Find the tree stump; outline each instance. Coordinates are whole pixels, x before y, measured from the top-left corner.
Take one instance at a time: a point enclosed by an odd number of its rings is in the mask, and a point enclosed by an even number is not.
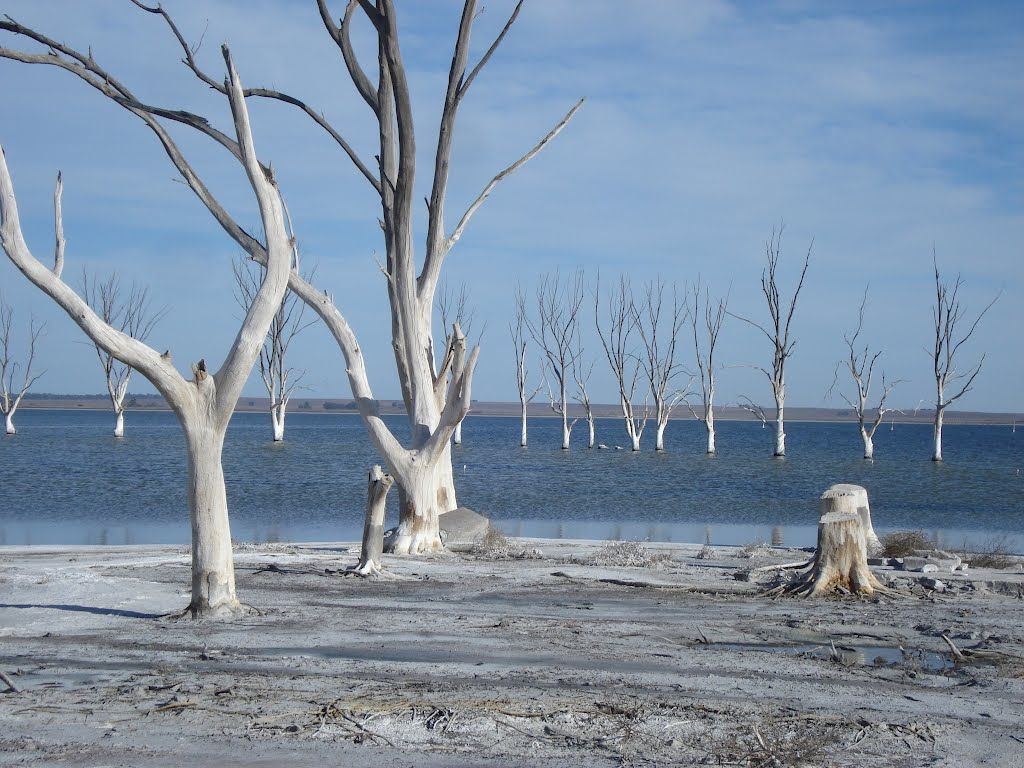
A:
[[[888,589],[881,584],[868,567],[865,531],[858,508],[862,498],[857,492],[831,487],[821,497],[821,516],[819,520],[815,555],[810,569],[791,583],[770,591],[769,594],[790,594],[808,597],[818,597],[839,591],[862,595],[871,595],[877,592],[888,593]]]
[[[368,483],[368,499],[359,564],[353,569],[356,574],[366,576],[379,573],[382,559],[384,540],[384,525],[386,497],[394,481],[391,475],[384,474],[379,465],[375,465],[369,472]]]
[[[868,496],[868,492],[863,486],[842,483],[832,485],[829,490],[853,493],[857,498],[857,512],[861,519],[864,530],[868,554],[870,556],[878,555],[883,551],[883,547],[873,528]]]

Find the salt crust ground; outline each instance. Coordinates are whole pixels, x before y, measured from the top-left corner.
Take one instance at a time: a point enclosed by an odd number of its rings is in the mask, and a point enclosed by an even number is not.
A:
[[[904,589],[904,598],[883,601],[765,599],[757,582],[735,580],[737,570],[800,558],[801,552],[767,549],[745,560],[736,549],[718,548],[717,559],[697,559],[694,545],[647,545],[670,559],[645,568],[593,565],[600,543],[530,540],[522,546],[542,550],[543,559],[495,560],[469,554],[446,554],[430,559],[388,558],[384,581],[343,577],[338,571],[356,560],[355,544],[248,545],[236,554],[240,595],[263,612],[227,623],[161,619],[187,603],[188,561],[183,550],[163,547],[0,547],[0,666],[23,692],[0,694],[0,766],[594,766],[608,765],[1023,766],[1024,753],[1024,575],[1013,572],[971,572],[946,579],[950,590],[938,595],[895,573],[880,574]],[[986,663],[950,664],[944,632],[961,648],[988,648]]]

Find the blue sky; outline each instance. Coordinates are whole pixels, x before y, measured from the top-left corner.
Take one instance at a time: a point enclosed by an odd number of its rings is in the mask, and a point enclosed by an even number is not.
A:
[[[763,319],[759,282],[766,237],[784,219],[782,279],[791,286],[812,237],[815,251],[793,327],[798,343],[788,374],[789,403],[810,406],[841,402],[825,396],[864,288],[871,283],[866,339],[883,350],[887,375],[907,380],[892,396],[896,405],[912,407],[933,396],[929,357],[932,247],[947,274],[963,273],[967,306],[978,310],[1001,288],[1005,293],[984,321],[964,364],[987,352],[985,370],[961,408],[1024,410],[1024,308],[1024,5],[1014,2],[801,2],[528,0],[519,21],[465,102],[458,126],[448,209],[453,220],[493,174],[535,142],[582,95],[588,102],[555,143],[494,192],[447,261],[447,283],[467,285],[485,333],[474,393],[478,399],[515,399],[512,357],[507,331],[516,281],[530,287],[541,272],[582,268],[605,279],[627,270],[637,283],[658,275],[682,284],[699,276],[717,292],[730,290],[733,310]],[[232,341],[240,314],[230,295],[233,245],[174,175],[157,143],[139,122],[64,72],[0,61],[4,98],[0,127],[30,244],[42,259],[52,252],[52,183],[58,168],[65,177],[66,276],[114,270],[149,287],[169,312],[151,340],[183,366],[202,356],[215,365]],[[319,284],[330,291],[360,336],[377,396],[397,397],[385,289],[373,257],[382,248],[373,193],[342,154],[300,115],[276,103],[251,105],[259,154],[274,163],[295,220],[305,265],[317,264]],[[167,2],[187,38],[205,40],[198,57],[210,72],[223,72],[217,44],[230,43],[243,83],[291,90],[317,107],[371,160],[375,130],[310,2]],[[1,10],[81,49],[91,45],[96,59],[151,103],[196,110],[229,127],[227,104],[190,77],[160,19],[138,12],[126,0],[82,2],[6,0]],[[399,3],[400,31],[414,91],[423,194],[460,5],[452,0]],[[59,392],[102,392],[102,372],[82,333],[4,260],[0,265],[0,288],[25,327],[30,311],[47,323],[38,389]],[[744,365],[768,363],[771,354],[759,332],[729,320],[721,336],[719,402],[771,400],[767,380]],[[216,146],[175,130],[204,176],[242,222],[257,221],[256,209],[239,170]],[[341,355],[324,329],[315,326],[296,341],[293,364],[307,370],[311,396],[347,396]],[[512,0],[490,0],[477,24],[475,49],[486,47],[512,7]],[[591,396],[613,402],[615,387],[600,357]],[[601,355],[588,321],[587,351]],[[365,28],[356,40],[364,54],[372,44]],[[262,387],[254,377],[246,392],[259,396]],[[131,389],[152,391],[140,378]]]

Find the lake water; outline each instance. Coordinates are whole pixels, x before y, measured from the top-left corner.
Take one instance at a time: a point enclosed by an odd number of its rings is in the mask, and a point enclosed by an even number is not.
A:
[[[570,452],[560,450],[560,424],[554,419],[531,419],[529,448],[518,447],[518,419],[470,416],[464,426],[464,444],[452,451],[460,503],[490,516],[508,534],[549,537],[703,542],[709,529],[714,544],[743,544],[780,535],[787,545],[814,545],[819,495],[830,483],[851,482],[868,487],[877,530],[920,529],[936,533],[947,546],[960,546],[966,539],[980,546],[1001,535],[1016,552],[1024,551],[1024,432],[1013,433],[1008,426],[946,426],[943,464],[930,462],[931,427],[927,425],[882,425],[876,435],[876,461],[863,462],[855,424],[788,423],[787,459],[770,457],[772,433],[756,422],[720,422],[718,430],[719,456],[706,457],[702,424],[689,420],[672,422],[666,430],[667,452],[658,455],[646,441],[643,452],[585,449],[585,429],[577,427]],[[127,413],[125,440],[113,439],[111,413],[79,410],[24,410],[17,413],[18,436],[0,437],[0,544],[186,543],[189,539],[183,437],[172,413]],[[285,443],[271,442],[269,415],[239,412],[231,423],[224,454],[233,537],[252,541],[322,541],[359,539],[364,511],[366,472],[377,460],[357,416],[291,413]],[[609,419],[598,422],[599,442],[627,445],[621,421]],[[397,432],[404,432],[404,417],[389,417]],[[395,520],[397,493],[389,501],[389,521]]]

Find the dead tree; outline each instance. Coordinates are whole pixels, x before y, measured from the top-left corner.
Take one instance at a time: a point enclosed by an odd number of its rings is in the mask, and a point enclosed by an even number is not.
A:
[[[900,381],[889,381],[882,371],[881,392],[877,406],[873,410],[875,415],[869,420],[867,404],[870,396],[876,364],[882,355],[881,351],[871,352],[867,344],[861,346],[858,341],[863,329],[868,292],[866,287],[858,313],[858,325],[852,334],[843,334],[848,352],[847,358],[836,364],[836,377],[840,367],[845,366],[850,373],[856,388],[856,394],[853,399],[840,391],[840,397],[856,412],[864,453],[864,459],[873,460],[873,437],[885,414],[891,410],[886,407],[887,397]],[[835,378],[829,392],[837,385]]]
[[[641,438],[650,415],[649,400],[645,396],[641,412],[636,401],[637,387],[643,367],[637,349],[639,315],[636,310],[629,278],[621,275],[617,289],[610,291],[607,298],[607,315],[602,317],[599,279],[594,292],[595,325],[608,362],[616,381],[624,424],[633,451],[639,451]]]
[[[0,413],[4,416],[7,436],[17,434],[13,420],[16,412],[26,394],[43,373],[33,373],[38,341],[44,330],[44,324],[37,324],[34,317],[30,319],[28,351],[24,365],[14,359],[12,348],[13,309],[0,295]],[[21,377],[17,376],[19,368],[23,369]]]
[[[785,395],[785,366],[792,354],[796,343],[795,339],[791,339],[791,325],[798,297],[803,286],[813,247],[813,240],[808,249],[797,285],[788,303],[784,303],[780,293],[777,270],[781,254],[781,239],[784,227],[773,230],[766,247],[767,267],[763,270],[761,280],[762,291],[766,299],[771,322],[767,327],[743,316],[729,312],[729,314],[761,331],[769,341],[773,349],[773,360],[771,369],[759,366],[754,366],[766,376],[771,384],[775,403],[775,443],[773,456],[784,457],[786,452],[784,421]]]
[[[542,389],[543,385],[536,386],[528,395],[529,379],[526,363],[527,356],[526,299],[518,285],[515,295],[515,321],[508,326],[515,354],[517,390],[521,408],[521,447],[527,446],[527,414],[529,404]]]
[[[705,289],[703,297],[703,313],[701,309],[701,288],[699,280],[692,288],[692,308],[689,314],[693,332],[694,348],[701,388],[702,410],[700,417],[691,406],[690,411],[694,418],[702,421],[705,427],[707,436],[706,454],[716,454],[716,436],[714,418],[714,402],[716,381],[715,352],[724,318],[727,312],[728,296],[713,303],[709,291]],[[700,329],[701,319],[703,320],[703,335]]]
[[[102,282],[90,278],[83,272],[82,295],[103,322],[130,337],[145,342],[166,310],[153,310],[150,305],[147,288],[133,285],[126,296],[122,293],[119,278],[115,273]],[[97,343],[95,349],[105,375],[108,394],[115,416],[114,437],[124,438],[124,403],[131,377],[135,369],[119,360]]]
[[[672,305],[666,312],[665,299],[665,284],[660,278],[646,285],[643,306],[633,308],[638,333],[642,342],[641,366],[647,378],[656,422],[656,451],[664,451],[664,431],[676,406],[688,397],[693,378],[676,360],[676,350],[682,327],[688,321],[688,305],[680,300],[675,285],[672,286]],[[679,380],[684,377],[688,380],[680,387]]]
[[[383,473],[380,465],[375,465],[369,473],[367,507],[359,562],[352,572],[362,576],[378,575],[381,569],[384,540],[384,524],[387,495],[393,483],[393,477]]]
[[[998,293],[974,319],[964,333],[966,310],[960,303],[959,291],[964,282],[958,273],[952,284],[943,282],[934,252],[933,263],[936,295],[933,308],[934,336],[934,345],[929,354],[933,362],[933,372],[936,384],[936,400],[933,429],[934,445],[932,460],[936,462],[942,461],[942,427],[946,408],[971,390],[974,382],[981,371],[985,358],[984,352],[975,366],[962,372],[956,369],[956,356],[962,346],[970,340],[983,317],[1000,297]],[[955,394],[947,395],[947,388],[955,389]]]
[[[451,328],[457,323],[468,337],[472,335],[472,328],[475,317],[475,309],[469,305],[469,297],[465,283],[460,286],[458,293],[451,292],[446,284],[442,285],[437,297],[436,306],[442,330]],[[462,445],[462,431],[464,419],[456,425],[452,439],[453,445]],[[445,337],[443,348],[447,348],[451,340]]]
[[[594,448],[596,439],[595,419],[592,404],[588,390],[588,385],[594,369],[594,361],[584,362],[581,340],[577,339],[579,347],[575,361],[571,368],[572,376],[576,387],[573,399],[583,408],[584,416],[588,426],[588,448]]]
[[[464,334],[455,329],[439,365],[430,356],[435,289],[445,260],[473,217],[499,183],[543,150],[564,129],[583,102],[578,102],[534,147],[490,179],[450,230],[445,225],[445,207],[456,118],[463,99],[518,17],[521,2],[475,65],[469,68],[471,29],[478,14],[476,0],[464,0],[440,121],[428,207],[425,254],[418,265],[414,245],[416,144],[411,93],[398,37],[397,14],[393,0],[347,0],[340,19],[329,8],[329,0],[316,0],[323,27],[338,50],[352,83],[370,111],[378,140],[374,170],[323,115],[298,96],[270,88],[248,88],[244,97],[276,101],[304,114],[335,143],[369,185],[380,204],[386,258],[381,265],[389,300],[393,351],[410,426],[408,447],[403,445],[380,416],[380,407],[369,386],[362,350],[350,325],[326,293],[292,270],[288,285],[326,324],[344,356],[350,387],[371,441],[400,486],[400,523],[387,547],[397,553],[418,553],[442,549],[437,516],[456,507],[449,438],[471,403],[471,380],[479,349],[467,354]],[[0,56],[64,68],[142,120],[156,133],[171,161],[195,195],[239,245],[259,263],[267,263],[266,249],[232,217],[188,164],[157,118],[178,123],[205,135],[241,161],[236,145],[203,117],[190,112],[142,103],[108,73],[100,73],[91,58],[6,19],[0,29],[41,42],[54,53],[35,55],[0,48]],[[195,51],[165,9],[131,0],[141,10],[161,18],[180,47],[185,65],[202,83],[224,94],[226,87],[199,66]],[[368,24],[376,40],[376,71],[365,72],[351,43],[351,27],[358,17]]]
[[[526,317],[526,324],[532,338],[540,348],[544,361],[544,377],[551,409],[562,419],[562,449],[569,450],[570,435],[576,420],[570,421],[568,414],[569,388],[574,368],[583,350],[578,342],[580,332],[579,314],[583,299],[583,272],[578,270],[563,282],[559,273],[545,274],[539,279],[536,291],[537,318]],[[554,387],[549,377],[554,378]]]
[[[294,392],[300,388],[305,372],[286,365],[287,354],[293,339],[313,323],[305,321],[306,306],[292,291],[288,291],[273,319],[261,349],[258,361],[259,372],[270,402],[269,408],[274,442],[284,441],[287,408]],[[245,312],[251,304],[258,290],[264,268],[250,259],[240,258],[232,263],[236,288],[235,299]],[[293,253],[293,262],[299,264],[297,248]]]
[[[259,161],[252,138],[244,92],[226,46],[222,48],[228,76],[220,88],[227,94],[234,125],[234,138],[218,131],[219,138],[241,161],[258,205],[265,243],[247,242],[251,253],[259,252],[267,265],[267,273],[220,370],[211,373],[202,359],[192,366],[193,379],[188,380],[173,366],[169,352],[162,354],[104,321],[60,276],[63,261],[61,248],[52,268],[44,265],[31,252],[22,233],[14,189],[2,150],[0,154],[0,245],[21,273],[66,311],[96,345],[146,377],[161,393],[182,425],[187,449],[188,493],[192,535],[192,598],[188,609],[193,616],[233,614],[241,608],[236,595],[226,492],[221,458],[225,434],[239,395],[255,363],[262,341],[287,288],[292,256],[291,237],[284,214],[282,197],[270,168]],[[0,49],[0,55],[22,61],[55,65],[73,72],[98,89],[118,94],[116,100],[143,120],[161,139],[165,150],[186,177],[212,200],[205,186],[149,108],[142,108],[127,87],[100,68],[95,60],[60,43],[9,21],[0,22],[0,28],[39,42],[49,49],[47,53],[33,54]]]

